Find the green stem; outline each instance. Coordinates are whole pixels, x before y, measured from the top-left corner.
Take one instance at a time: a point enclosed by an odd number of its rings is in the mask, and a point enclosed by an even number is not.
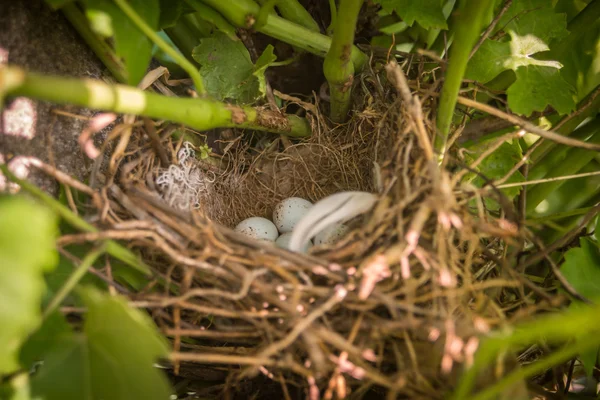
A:
[[[262,33],[322,57],[325,57],[331,44],[331,38],[282,18],[275,15],[269,15],[266,24],[256,30]],[[202,2],[208,5],[220,13],[234,25],[246,29],[253,27],[260,9],[259,5],[251,0],[237,0],[234,2],[229,2],[221,0],[202,0]],[[362,70],[367,60],[367,56],[363,53],[354,45],[352,48],[352,60],[356,71]],[[196,4],[201,0],[185,0],[189,5],[196,9]]]
[[[42,315],[42,319],[46,319],[49,315],[53,313],[56,309],[68,295],[88,271],[89,269],[94,263],[106,250],[104,245],[101,245],[90,251],[84,258],[81,263],[73,272],[51,300]]]
[[[261,2],[261,6],[258,14],[256,17],[256,21],[253,28],[258,29],[266,24],[269,15],[276,15],[275,8],[275,4],[280,0],[265,0]]]
[[[186,71],[193,81],[197,92],[202,95],[206,94],[202,79],[198,70],[190,61],[180,53],[174,49],[167,43],[151,28],[147,24],[127,2],[126,0],[114,0],[117,5],[123,12],[137,27],[141,31],[164,52],[171,57]]]
[[[120,59],[106,41],[98,36],[95,32],[90,29],[88,21],[84,14],[81,12],[75,3],[67,3],[61,10],[65,16],[83,39],[101,61],[108,69],[116,80],[121,83],[127,83],[127,75],[125,67]]]
[[[477,0],[462,0],[458,11],[458,15],[455,25],[456,29],[454,41],[450,51],[449,62],[441,94],[437,117],[437,124],[438,134],[435,141],[435,148],[441,155],[445,153],[446,142],[450,129],[459,91],[469,58],[470,53],[477,40],[490,12],[489,2]]]
[[[235,40],[239,40],[239,38],[237,37],[235,28],[220,14],[213,9],[199,2],[195,2],[194,8],[197,12],[189,16],[197,20],[200,24],[201,20],[207,22],[213,25],[220,31],[226,34],[230,39]]]
[[[334,28],[334,33],[331,46],[325,58],[323,68],[325,76],[329,84],[330,92],[330,103],[331,107],[330,114],[331,119],[335,122],[345,122],[350,108],[352,83],[354,78],[354,66],[350,58],[358,15],[364,0],[341,0],[338,12],[337,22]]]
[[[329,6],[330,10],[331,20],[330,24],[326,31],[327,34],[331,36],[333,28],[335,26],[337,19],[337,9],[336,5],[335,0],[329,0]]]
[[[300,25],[312,31],[316,32],[320,32],[319,26],[308,11],[296,0],[279,0],[276,6],[279,11],[284,18]]]
[[[66,221],[71,226],[83,232],[99,232],[96,228],[75,214],[68,208],[52,197],[34,185],[24,180],[17,178],[8,168],[5,164],[0,166],[0,169],[7,178],[20,186],[25,191],[42,202],[54,212]],[[130,266],[146,275],[150,275],[150,268],[134,254],[130,250],[111,240],[107,240],[105,249],[108,254]]]
[[[18,67],[5,67],[0,70],[0,93],[23,96],[63,104],[72,104],[105,111],[146,116],[151,118],[168,120],[186,125],[197,130],[207,130],[220,127],[232,127],[247,128],[298,137],[309,136],[311,132],[309,123],[304,119],[294,115],[284,115],[271,111],[231,105],[207,98],[188,98],[170,97],[144,91],[126,85],[110,85],[98,80],[68,78],[27,73]]]

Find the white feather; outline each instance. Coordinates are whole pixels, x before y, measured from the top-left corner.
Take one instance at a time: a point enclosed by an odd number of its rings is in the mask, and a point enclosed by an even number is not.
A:
[[[291,251],[301,252],[309,240],[320,232],[338,223],[345,222],[353,218],[370,210],[376,202],[377,197],[371,193],[356,191],[346,191],[331,195],[318,201],[302,219],[297,224],[293,230],[289,245]]]

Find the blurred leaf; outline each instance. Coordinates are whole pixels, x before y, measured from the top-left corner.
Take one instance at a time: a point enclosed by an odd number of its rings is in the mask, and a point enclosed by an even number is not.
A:
[[[201,65],[200,71],[207,90],[211,95],[220,100],[228,99],[240,103],[251,103],[259,96],[259,82],[254,74],[255,70],[248,52],[242,42],[231,40],[225,33],[217,32],[210,37],[200,39],[200,44],[193,49],[192,57]]]
[[[147,315],[140,311],[128,307],[124,299],[103,294],[94,289],[89,289],[81,292],[88,309],[82,334],[61,335],[45,358],[43,365],[32,380],[32,391],[34,395],[41,396],[46,400],[81,399],[99,399],[124,400],[135,399],[164,400],[169,398],[170,392],[168,381],[161,371],[152,366],[161,357],[167,357],[168,347]]]
[[[543,111],[546,107],[549,104],[561,114],[566,114],[575,109],[575,102],[573,98],[573,87],[565,80],[557,69],[553,68],[537,66],[532,66],[525,68],[519,68],[516,72],[517,79],[514,84],[509,87],[507,91],[508,99],[508,104],[513,111],[520,114],[529,115],[535,111]]]
[[[596,220],[594,235],[596,239],[596,240],[600,245],[600,216],[598,216]]]
[[[23,366],[28,369],[32,366],[34,362],[42,360],[47,352],[59,341],[66,336],[71,336],[73,332],[70,326],[60,312],[56,311],[46,318],[40,328],[31,335],[23,345],[20,355],[20,359]]]
[[[258,79],[259,85],[259,90],[263,97],[266,93],[266,83],[265,74],[266,70],[277,58],[274,53],[274,47],[269,44],[265,49],[261,55],[256,62],[254,69],[253,75]]]
[[[160,14],[158,26],[158,29],[163,29],[169,27],[174,26],[184,11],[184,6],[185,4],[183,0],[159,0],[160,4]]]
[[[41,301],[45,288],[43,273],[53,269],[57,261],[57,256],[54,246],[57,229],[57,221],[55,216],[45,208],[22,197],[0,197],[0,374],[12,372],[19,367],[18,354],[24,339],[37,327],[41,320]]]
[[[128,84],[137,85],[145,74],[151,58],[152,50],[152,43],[118,7],[111,0],[85,0],[86,8],[86,14],[90,20],[91,26],[98,34],[103,35],[110,33],[114,34],[116,54],[123,59],[128,73]],[[128,0],[129,4],[152,29],[158,30],[160,9],[159,0]]]
[[[380,4],[384,10],[389,12],[394,11],[410,26],[416,21],[424,28],[438,28],[447,29],[447,24],[443,12],[443,0],[422,0],[418,1],[410,0],[375,0],[375,2]]]

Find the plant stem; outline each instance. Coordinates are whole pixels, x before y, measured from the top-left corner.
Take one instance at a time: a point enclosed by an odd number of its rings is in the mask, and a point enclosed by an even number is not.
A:
[[[42,202],[54,212],[66,221],[71,226],[83,232],[99,232],[96,228],[75,214],[68,208],[52,197],[34,185],[25,180],[21,180],[12,173],[5,164],[0,166],[0,169],[7,178],[20,186],[25,191]],[[107,240],[105,249],[108,254],[130,266],[146,275],[150,275],[150,268],[133,253],[130,250],[111,240]]]
[[[329,36],[332,32],[334,26],[335,26],[337,19],[337,9],[336,5],[335,0],[329,0],[329,6],[330,10],[331,20],[330,24],[326,31],[326,32]]]
[[[308,11],[296,0],[279,0],[276,6],[279,11],[284,18],[300,25],[312,31],[316,32],[320,32],[319,26]]]
[[[274,38],[322,57],[325,57],[331,44],[331,38],[282,18],[275,15],[269,15],[265,24],[256,30]],[[202,2],[210,6],[220,13],[234,25],[246,29],[253,27],[260,8],[253,0],[237,0],[234,2],[228,2],[220,0],[202,0]],[[352,48],[352,60],[356,71],[362,70],[367,60],[367,56],[354,45]],[[196,5],[201,0],[185,0],[189,5],[196,9]]]
[[[490,12],[489,2],[476,0],[462,0],[458,12],[458,16],[455,24],[456,30],[453,44],[450,50],[449,62],[441,94],[437,117],[438,134],[435,139],[435,148],[442,156],[445,152],[446,142],[450,129],[459,91],[469,58],[470,53],[477,40]]]
[[[271,111],[231,105],[207,98],[189,98],[169,97],[144,91],[126,85],[110,85],[98,80],[67,78],[28,73],[17,67],[0,68],[0,83],[6,87],[0,86],[0,93],[23,96],[63,104],[72,104],[105,111],[144,116],[157,119],[164,119],[183,124],[197,130],[207,130],[220,127],[231,127],[246,128],[282,134],[297,137],[309,136],[311,132],[309,124],[305,119],[292,115],[284,115]]]
[[[150,27],[146,23],[128,3],[126,0],[114,0],[117,5],[123,12],[137,27],[143,33],[164,52],[171,57],[186,71],[193,81],[197,92],[202,95],[206,94],[202,79],[198,70],[190,61],[180,53],[174,49],[167,43]]]
[[[210,7],[203,4],[199,2],[195,2],[194,8],[197,12],[190,16],[197,20],[201,20],[209,23],[213,25],[220,31],[226,34],[233,40],[239,40],[236,34],[235,28],[220,14]]]
[[[43,320],[47,318],[51,314],[52,314],[88,271],[89,269],[94,263],[105,251],[105,245],[101,245],[91,250],[83,259],[78,267],[71,274],[51,300],[46,308],[43,312],[42,317]]]
[[[125,67],[120,59],[106,41],[98,36],[95,32],[90,29],[87,18],[79,9],[75,3],[69,3],[60,9],[65,16],[83,39],[101,61],[108,69],[116,80],[121,83],[127,83],[127,75]]]
[[[334,33],[331,46],[325,58],[323,69],[330,88],[330,106],[331,104],[330,116],[333,121],[340,123],[346,120],[350,108],[352,84],[354,77],[354,66],[350,58],[358,15],[364,0],[340,0],[340,4],[338,12],[337,22],[334,28]]]

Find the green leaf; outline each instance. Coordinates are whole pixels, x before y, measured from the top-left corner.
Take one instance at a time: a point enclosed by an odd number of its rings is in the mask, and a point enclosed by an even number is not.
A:
[[[562,13],[556,13],[552,4],[552,0],[516,0],[502,17],[497,26],[501,28],[507,32],[512,31],[521,36],[530,35],[534,36],[547,43],[553,38],[557,39],[568,36],[566,14]]]
[[[265,49],[261,55],[256,62],[254,69],[253,75],[258,79],[259,85],[259,90],[263,97],[266,93],[266,83],[265,74],[266,70],[277,58],[274,53],[274,47],[269,44]]]
[[[100,35],[114,34],[116,54],[123,59],[128,73],[128,84],[137,85],[145,74],[151,58],[152,50],[152,43],[118,7],[111,0],[85,0],[86,6],[86,14],[90,20],[91,26]],[[159,0],[128,0],[129,4],[151,28],[158,31],[160,9]]]
[[[487,39],[470,60],[465,77],[485,83],[490,81],[505,70],[515,70],[516,80],[507,90],[508,102],[513,112],[528,115],[535,111],[543,111],[549,104],[561,114],[567,114],[575,108],[574,89],[561,75],[562,64],[558,61],[535,59],[534,55],[548,51],[551,39],[559,39],[568,35],[565,14],[555,13],[550,0],[521,0],[514,2],[498,24],[510,37],[510,42]]]
[[[517,142],[511,143],[505,142],[499,148],[486,158],[477,168],[479,172],[489,180],[496,180],[504,177],[522,157],[522,152]],[[468,154],[466,157],[467,161],[472,162],[488,149],[491,144],[490,142],[484,143],[472,147],[473,154]],[[510,200],[514,199],[520,192],[520,187],[514,187],[510,188],[500,189]],[[486,181],[481,177],[474,174],[470,174],[465,178],[472,181],[470,182],[478,187],[482,187]],[[505,183],[515,183],[524,181],[524,176],[517,170]],[[486,206],[490,209],[498,209],[499,205],[493,198],[485,198]]]
[[[562,274],[578,293],[591,300],[600,298],[600,252],[595,244],[587,238],[580,238],[580,247],[568,250],[565,254],[565,260],[561,268]],[[586,372],[589,377],[592,373],[598,357],[599,348],[594,348],[587,352],[579,355]],[[589,306],[578,301],[574,301],[570,306],[570,310]]]
[[[596,299],[600,297],[600,253],[595,245],[588,238],[580,238],[580,247],[568,250],[565,254],[565,260],[561,268],[562,274],[578,293],[591,300]]]
[[[205,84],[207,92],[219,100],[230,100],[245,104],[252,103],[259,95],[259,82],[254,74],[255,69],[247,50],[241,41],[234,41],[225,34],[220,32],[216,32],[210,37],[200,39],[200,44],[193,49],[192,57],[201,65],[200,72]]]
[[[171,392],[166,378],[161,371],[153,367],[154,362],[168,354],[168,347],[147,315],[138,310],[129,308],[123,299],[103,294],[93,289],[89,289],[82,293],[88,309],[82,333],[61,336],[48,353],[41,368],[32,380],[32,393],[47,400],[72,399],[112,399],[116,400],[137,399],[163,400],[168,399]]]
[[[486,39],[471,59],[467,67],[465,78],[485,83],[490,81],[508,68],[505,65],[506,60],[510,58],[511,54],[511,50],[510,43],[506,42],[502,42]]]
[[[574,89],[562,76],[559,70],[549,67],[537,66],[521,67],[516,71],[517,81],[507,89],[508,100],[508,104],[513,111],[520,114],[529,115],[534,111],[543,111],[549,103],[561,114],[566,114],[575,109],[575,102],[573,97]]]
[[[25,368],[30,369],[34,362],[42,360],[48,351],[59,341],[66,336],[71,336],[73,332],[63,315],[56,310],[45,319],[41,327],[30,336],[23,346],[20,353],[20,361]]]
[[[41,323],[41,301],[45,288],[43,273],[53,269],[57,261],[57,256],[54,245],[57,229],[57,218],[44,207],[34,204],[22,197],[0,197],[0,374],[12,372],[19,367],[18,354],[24,339]]]
[[[443,12],[443,4],[442,0],[421,0],[417,1],[411,0],[376,0],[375,2],[380,4],[384,10],[389,12],[394,11],[410,26],[416,21],[424,28],[435,28],[448,29],[447,24]]]
[[[158,28],[160,30],[170,27],[174,26],[184,11],[184,6],[185,4],[183,0],[159,0],[160,8],[160,14]]]

